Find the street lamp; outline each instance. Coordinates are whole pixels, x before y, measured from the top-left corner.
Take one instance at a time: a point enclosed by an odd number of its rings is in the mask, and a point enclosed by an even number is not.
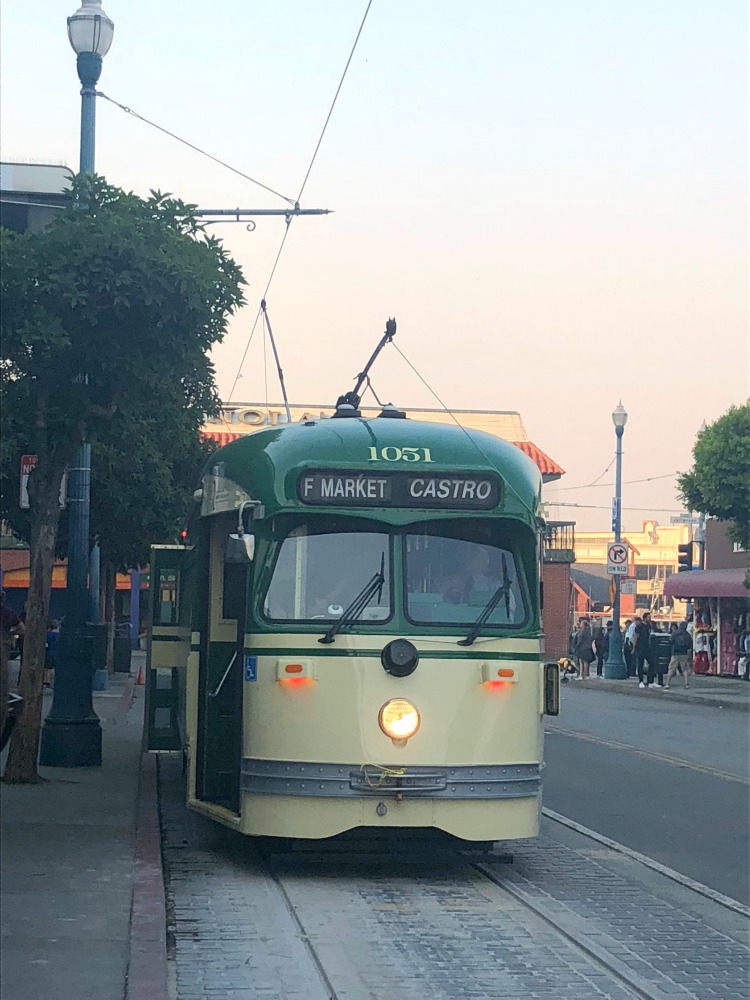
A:
[[[79,449],[69,470],[68,485],[69,526],[65,622],[58,644],[53,704],[43,726],[40,750],[40,764],[47,766],[74,767],[100,765],[102,736],[100,721],[93,708],[92,693],[91,655],[85,644],[85,625],[89,611],[88,579],[90,502],[91,445],[85,442]],[[102,9],[101,0],[81,0],[81,6],[67,21],[69,41],[77,56],[77,68],[81,89],[80,172],[93,174],[95,167],[95,88],[101,72],[103,56],[110,50],[115,25]],[[87,381],[87,375],[81,373],[80,380]]]
[[[605,679],[626,679],[628,675],[627,668],[623,655],[623,639],[620,626],[620,601],[621,589],[620,576],[614,575],[613,629],[610,636],[609,649],[604,672]],[[616,436],[616,471],[614,524],[615,542],[621,542],[622,439],[628,415],[620,400],[612,415]]]

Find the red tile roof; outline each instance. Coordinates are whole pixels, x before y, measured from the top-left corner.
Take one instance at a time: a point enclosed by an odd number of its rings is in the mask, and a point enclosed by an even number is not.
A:
[[[515,445],[534,461],[542,474],[546,476],[561,476],[565,474],[565,470],[555,462],[537,446],[528,440],[521,442],[514,442]]]

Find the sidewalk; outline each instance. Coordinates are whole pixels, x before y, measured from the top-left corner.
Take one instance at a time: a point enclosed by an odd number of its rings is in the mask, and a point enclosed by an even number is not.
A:
[[[593,677],[587,680],[570,680],[566,687],[569,691],[578,688],[588,688],[653,699],[658,698],[665,701],[706,705],[727,710],[745,712],[750,711],[750,683],[731,677],[720,677],[712,675],[691,675],[690,680],[690,687],[685,690],[682,678],[678,675],[672,679],[669,690],[640,689],[637,678],[630,678],[626,680],[609,680]]]
[[[0,995],[15,1000],[166,1000],[165,928],[154,758],[140,753],[145,688],[134,685],[138,669],[145,660],[145,653],[133,652],[133,675],[111,675],[109,691],[94,693],[94,708],[102,723],[103,761],[101,768],[39,768],[48,783],[36,786],[0,786],[2,848],[0,864],[2,883]],[[44,713],[51,707],[51,694],[45,694]]]

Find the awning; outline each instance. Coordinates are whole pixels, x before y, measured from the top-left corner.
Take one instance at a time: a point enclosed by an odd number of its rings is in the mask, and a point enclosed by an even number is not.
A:
[[[743,585],[747,570],[741,567],[737,568],[706,570],[702,571],[696,570],[674,574],[667,579],[664,585],[664,595],[672,598],[685,599],[704,597],[738,597],[750,599],[750,591]]]

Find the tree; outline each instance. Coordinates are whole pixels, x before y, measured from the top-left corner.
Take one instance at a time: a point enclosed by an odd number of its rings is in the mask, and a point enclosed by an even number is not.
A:
[[[702,512],[728,522],[729,538],[750,550],[750,401],[740,406],[733,406],[719,419],[699,431],[693,450],[693,468],[678,477],[679,495],[688,509]]]
[[[128,400],[157,402],[171,413],[188,411],[194,421],[216,411],[219,403],[208,350],[223,337],[229,315],[243,303],[241,271],[216,238],[205,235],[188,204],[154,191],[147,200],[109,185],[102,178],[82,175],[73,180],[72,204],[42,233],[20,235],[2,231],[0,400],[11,440],[3,448],[3,461],[20,448],[38,456],[38,464],[29,481],[31,562],[22,684],[23,712],[14,732],[4,780],[35,781],[41,717],[42,679],[52,566],[60,514],[58,496],[65,468],[83,440],[94,441],[128,409]],[[2,503],[6,510],[15,498],[6,496]]]

